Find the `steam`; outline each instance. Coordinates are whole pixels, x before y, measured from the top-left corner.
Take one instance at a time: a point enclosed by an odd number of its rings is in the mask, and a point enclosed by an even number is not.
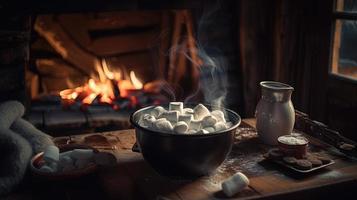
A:
[[[214,4],[206,4],[206,6],[212,6],[210,7],[205,7],[199,20],[198,25],[196,39],[197,40],[196,44],[198,55],[202,62],[197,63],[185,53],[186,57],[193,63],[194,67],[198,68],[200,73],[200,77],[198,90],[196,91],[185,99],[185,103],[191,101],[195,96],[199,94],[199,91],[202,91],[204,98],[204,103],[209,104],[218,109],[224,107],[226,95],[227,95],[227,85],[228,87],[227,77],[225,69],[227,63],[223,53],[216,48],[212,48],[209,44],[205,44],[202,39],[203,38],[207,37],[207,33],[211,32],[211,29],[215,28],[213,20],[216,14],[220,7],[220,2],[218,1]]]
[[[204,102],[218,108],[224,107],[224,104],[227,93],[227,84],[228,86],[225,70],[224,60],[219,60],[216,58],[210,57],[201,49],[199,55],[203,60],[203,64],[200,68],[200,80],[199,89],[203,92],[204,98]]]
[[[158,52],[168,57],[174,54],[181,54],[185,56],[199,72],[199,81],[197,89],[191,94],[185,98],[184,103],[196,102],[194,100],[203,95],[204,99],[203,103],[208,104],[217,109],[224,107],[227,93],[227,87],[228,85],[226,71],[226,60],[223,53],[218,49],[209,44],[204,42],[205,37],[207,42],[207,35],[215,29],[214,19],[221,6],[219,0],[217,0],[216,3],[203,5],[207,6],[203,8],[201,16],[197,23],[195,39],[195,49],[191,49],[186,45],[177,45],[170,48],[168,52]],[[164,91],[174,100],[176,99],[174,89],[169,84],[165,84]],[[160,39],[171,33],[168,31],[163,31],[158,38],[155,39],[153,45],[159,43]],[[199,58],[195,59],[191,56],[194,51]],[[180,41],[188,40],[191,38],[180,38]],[[177,66],[169,66],[171,69]]]

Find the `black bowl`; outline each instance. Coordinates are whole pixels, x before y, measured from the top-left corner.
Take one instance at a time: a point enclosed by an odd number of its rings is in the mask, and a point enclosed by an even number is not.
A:
[[[184,134],[164,133],[153,130],[143,127],[138,124],[139,117],[144,113],[146,113],[156,106],[151,106],[139,110],[132,114],[130,120],[136,130],[136,137],[139,148],[145,160],[160,174],[171,177],[184,178],[192,178],[208,174],[215,170],[226,158],[232,147],[235,132],[241,121],[240,115],[231,110],[225,108],[226,116],[234,125],[228,129],[214,133],[206,134],[188,135]]]

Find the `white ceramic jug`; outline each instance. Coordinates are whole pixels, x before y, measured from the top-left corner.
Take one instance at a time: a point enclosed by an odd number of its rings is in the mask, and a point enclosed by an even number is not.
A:
[[[273,145],[277,145],[277,138],[282,135],[291,134],[294,126],[295,118],[295,114],[293,105],[291,101],[291,95],[294,88],[286,84],[278,82],[270,81],[259,82],[262,90],[261,98],[256,108],[256,112],[255,114],[257,122],[256,121],[256,126],[259,138],[266,144]]]

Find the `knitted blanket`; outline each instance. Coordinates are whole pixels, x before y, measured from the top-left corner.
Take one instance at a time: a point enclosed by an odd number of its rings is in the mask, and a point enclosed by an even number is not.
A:
[[[52,141],[52,137],[35,128],[32,124],[21,118],[24,114],[25,110],[24,106],[20,103],[16,101],[8,101],[0,104],[0,196],[7,194],[15,188],[22,180],[29,164],[31,157],[35,154],[44,150],[47,145],[54,145]]]

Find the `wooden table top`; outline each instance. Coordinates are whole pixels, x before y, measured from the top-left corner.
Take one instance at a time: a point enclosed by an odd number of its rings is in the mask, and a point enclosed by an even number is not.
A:
[[[247,175],[250,180],[250,186],[230,199],[320,199],[335,197],[350,197],[357,194],[357,162],[349,160],[331,150],[330,146],[316,139],[309,137],[311,151],[324,152],[335,161],[335,164],[308,175],[297,174],[268,161],[264,161],[263,155],[269,147],[260,143],[256,138],[255,119],[245,119],[237,132],[236,140],[231,153],[226,160],[212,175],[193,180],[173,180],[159,175],[146,163],[140,153],[132,152],[131,148],[135,142],[135,135],[134,130],[126,130],[61,137],[56,138],[55,142],[60,145],[68,142],[75,143],[83,143],[96,147],[101,151],[113,153],[117,159],[117,165],[113,167],[100,169],[97,173],[76,180],[57,182],[42,182],[28,178],[27,183],[10,197],[18,199],[27,199],[26,197],[33,199],[166,199],[179,200],[229,199],[221,191],[221,182],[235,173],[240,171]]]

